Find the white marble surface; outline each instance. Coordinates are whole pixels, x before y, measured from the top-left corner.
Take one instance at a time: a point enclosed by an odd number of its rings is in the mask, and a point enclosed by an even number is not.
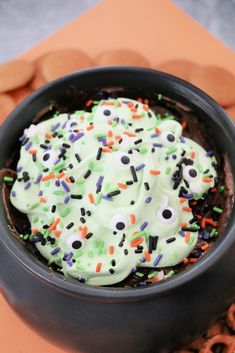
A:
[[[0,0],[0,62],[14,58],[66,24],[67,23],[102,0],[5,0]],[[216,36],[225,42],[231,48],[235,49],[235,23],[234,19],[235,11],[235,0],[172,0],[179,6],[191,15]],[[144,0],[135,0],[139,2]],[[163,0],[154,0],[157,1],[165,1]]]

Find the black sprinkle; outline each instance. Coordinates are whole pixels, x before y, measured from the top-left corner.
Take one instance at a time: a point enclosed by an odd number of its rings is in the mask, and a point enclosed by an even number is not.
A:
[[[135,129],[135,131],[136,133],[144,131],[144,129],[142,128],[139,128]]]
[[[112,197],[120,194],[122,192],[120,190],[116,190],[107,194],[108,197]]]
[[[133,178],[134,182],[138,182],[138,180],[136,172],[134,166],[130,166],[131,173]]]
[[[66,148],[70,148],[71,146],[69,144],[63,143],[62,146]]]
[[[71,199],[82,199],[82,195],[78,195],[72,194],[71,197]]]
[[[78,153],[77,154],[76,152],[75,157],[77,160],[79,164],[81,161],[81,159]]]
[[[91,216],[91,211],[87,210],[89,211],[86,212],[87,216]]]
[[[69,177],[72,183],[75,183],[75,180],[73,176],[71,176]]]
[[[124,249],[124,254],[127,255],[128,255],[128,249]]]
[[[84,179],[87,179],[91,174],[91,170],[88,170],[84,175]]]
[[[111,268],[110,267],[109,271],[112,275],[115,271]]]
[[[126,181],[126,185],[132,185],[133,183],[133,181]]]
[[[82,224],[86,223],[86,221],[84,217],[81,217],[80,219],[81,223],[84,223]]]
[[[100,160],[102,153],[102,148],[100,147],[97,152],[96,159],[96,160]]]
[[[139,140],[134,141],[135,146],[136,145],[140,143],[142,143],[143,140],[141,139],[137,139]]]
[[[69,223],[66,227],[67,229],[71,229],[74,225],[74,223],[73,222]]]
[[[86,234],[86,239],[90,239],[93,235],[93,234],[94,233],[90,232]]]
[[[79,210],[81,211],[81,215],[84,216],[85,216],[85,209],[83,207]]]
[[[148,182],[144,182],[145,189],[148,191],[150,188]]]
[[[116,266],[116,262],[115,259],[112,259],[111,264],[113,267]]]
[[[49,147],[47,145],[41,144],[40,143],[40,147],[43,149],[47,149]]]
[[[135,253],[139,254],[143,252],[144,251],[140,249],[136,249],[135,252]]]
[[[51,210],[52,213],[55,213],[56,209],[56,205],[52,205]]]
[[[177,239],[174,237],[170,237],[172,238],[167,239],[166,242],[168,244],[173,242]]]

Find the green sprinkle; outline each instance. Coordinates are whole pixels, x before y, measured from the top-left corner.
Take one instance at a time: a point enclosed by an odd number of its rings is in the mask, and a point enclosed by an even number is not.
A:
[[[29,239],[30,236],[27,234],[23,236],[23,240],[25,240],[25,241]]]
[[[71,209],[68,207],[66,208],[65,208],[61,211],[60,215],[61,217],[65,217],[70,213]]]
[[[62,161],[60,162],[53,167],[53,171],[56,171],[64,168],[65,164],[65,163],[66,162]]]
[[[38,135],[34,135],[33,139],[35,144],[39,145],[37,144],[39,144],[39,139]]]
[[[65,191],[59,190],[54,190],[53,193],[53,195],[62,196],[65,194]]]
[[[211,156],[213,157],[211,159],[213,163],[217,165],[218,164],[217,160],[215,156]]]
[[[158,100],[161,100],[162,98],[162,94],[158,94],[158,97],[157,95]]]
[[[6,176],[2,179],[6,182],[14,182],[14,179],[12,177]]]
[[[118,124],[118,122],[114,120],[112,122],[112,127],[116,127]]]
[[[28,205],[28,209],[31,210],[36,208],[41,204],[39,202],[35,202],[35,203]]]
[[[87,121],[89,122],[93,120],[94,116],[93,114],[89,114],[91,115],[87,117]]]
[[[172,146],[171,148],[170,146],[166,152],[167,155],[169,155],[177,151],[177,147]]]
[[[49,210],[50,209],[46,206],[43,206],[42,209],[43,211],[48,212]]]
[[[216,212],[220,214],[223,213],[223,209],[217,207],[213,207],[213,210]]]
[[[164,119],[165,120],[173,120],[176,118],[172,115],[169,115],[165,114]]]
[[[38,216],[33,216],[32,221],[34,225],[36,222],[38,222],[39,218]]]
[[[82,256],[83,255],[83,251],[81,250],[79,250],[74,253],[74,258],[77,258]]]
[[[49,182],[51,181],[48,181],[44,182],[44,185],[47,187],[49,187],[51,183]]]
[[[171,278],[174,274],[175,273],[172,269],[166,276],[167,278]]]
[[[190,245],[192,245],[195,240],[195,236],[193,235],[191,235],[188,243]]]
[[[146,147],[142,147],[139,149],[139,153],[144,154],[148,151],[148,148]]]
[[[119,102],[116,98],[116,100],[114,100],[114,107],[119,107]]]
[[[148,278],[151,279],[155,277],[155,275],[156,277],[158,273],[159,272],[155,271],[148,275]]]
[[[94,134],[94,137],[98,139],[99,138],[101,138],[106,137],[106,133],[105,132],[103,133]]]
[[[168,175],[171,171],[172,168],[169,166],[165,169],[165,174],[167,174]]]
[[[135,272],[135,275],[141,278],[145,275],[144,274],[140,272]]]
[[[102,197],[102,193],[98,193],[95,198],[94,203],[96,205],[100,204]]]
[[[222,184],[219,189],[219,192],[224,192],[225,188],[224,184],[223,186]]]
[[[218,233],[215,228],[211,230],[210,234],[210,238],[212,238],[218,234]]]
[[[19,235],[20,239],[23,239],[24,235],[22,234]]]

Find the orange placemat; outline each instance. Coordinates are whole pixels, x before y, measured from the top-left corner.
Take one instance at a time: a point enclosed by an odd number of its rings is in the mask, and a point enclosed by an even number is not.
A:
[[[168,0],[104,0],[103,2],[90,10],[24,54],[23,58],[32,60],[44,53],[56,49],[68,47],[81,49],[88,53],[93,58],[103,50],[117,48],[127,48],[138,51],[147,57],[152,65],[156,65],[163,61],[172,59],[181,58],[193,61],[198,64],[209,64],[217,65],[227,68],[235,74],[235,53],[226,47],[211,35],[187,15]],[[19,319],[0,294],[0,332],[1,352],[8,353],[67,353],[49,343],[35,333]]]

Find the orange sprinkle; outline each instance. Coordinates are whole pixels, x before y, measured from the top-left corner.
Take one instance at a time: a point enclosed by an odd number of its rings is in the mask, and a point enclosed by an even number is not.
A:
[[[180,198],[179,199],[180,203],[184,203],[187,199],[182,197]]]
[[[136,218],[134,214],[131,214],[130,217],[130,222],[132,225],[135,224],[136,220]]]
[[[56,237],[59,237],[60,236],[62,232],[58,230],[56,230],[54,231],[53,232]]]
[[[110,246],[109,248],[109,252],[111,256],[114,252],[114,246]]]
[[[213,219],[211,218],[206,218],[205,221],[207,223],[213,226],[213,227],[217,227],[217,222],[213,221]]]
[[[162,173],[158,170],[153,170],[153,169],[149,171],[150,173],[150,174],[154,175],[158,175]]]
[[[185,129],[187,126],[187,122],[185,121],[183,121],[181,125],[182,125],[182,129]]]
[[[108,124],[111,125],[112,125],[112,120],[108,120]]]
[[[59,173],[56,177],[57,179],[61,179],[65,174],[66,173],[63,172]]]
[[[41,181],[47,181],[55,177],[56,176],[52,173],[51,173],[47,175],[43,177],[42,177]]]
[[[183,264],[188,264],[189,261],[188,258],[184,258],[183,262],[185,263]]]
[[[134,103],[132,102],[130,102],[126,105],[130,108],[133,107]]]
[[[60,221],[60,220],[59,216],[58,218],[56,218],[49,228],[50,231],[51,229],[51,231],[56,229],[57,226]]]
[[[119,135],[115,135],[115,139],[119,141],[120,140],[123,138]]]
[[[189,242],[191,233],[190,232],[186,232],[185,237],[185,242],[188,243]]]
[[[143,105],[143,109],[146,111],[150,110],[149,109],[148,105]]]
[[[112,151],[112,149],[108,148],[102,148],[102,152],[107,153],[113,152]]]
[[[218,190],[216,189],[218,188],[214,187],[210,189],[210,192],[214,193]]]
[[[86,128],[88,132],[89,131],[92,130],[94,127],[93,123],[92,125],[90,125]]]
[[[185,222],[183,222],[179,225],[181,225],[181,228],[186,228],[188,224]]]
[[[126,131],[122,134],[124,134],[130,137],[134,137],[137,135],[135,133],[131,133],[131,132]]]
[[[113,136],[113,133],[110,129],[108,132],[108,137],[112,138],[111,137]]]
[[[193,211],[191,210],[193,209],[187,206],[183,206],[182,209],[184,211],[189,212]]]
[[[194,159],[195,159],[196,154],[195,151],[192,151],[191,154],[191,158]]]
[[[205,229],[206,225],[206,220],[207,219],[203,218],[201,220],[201,228],[204,229]]]
[[[189,203],[193,206],[197,205],[197,201],[192,201]]]
[[[202,216],[197,214],[196,216],[200,221],[203,217]]]
[[[137,111],[137,109],[133,107],[133,108],[130,109],[131,112],[136,113]]]
[[[94,204],[94,198],[92,193],[89,193],[88,196],[89,200],[91,204]]]
[[[97,263],[96,268],[96,272],[100,272],[102,265],[102,263]]]
[[[80,231],[82,231],[82,226],[79,226],[78,229]]]
[[[127,189],[127,185],[122,183],[117,183],[118,187],[122,189]]]
[[[144,104],[148,105],[149,103],[149,99],[144,99]]]
[[[72,183],[71,179],[68,177],[66,177],[65,180],[67,183]]]
[[[162,131],[158,128],[155,128],[155,133],[160,134],[161,132]]]
[[[140,119],[144,117],[140,114],[132,114],[132,118],[135,119]]]
[[[144,254],[144,256],[147,262],[150,262],[151,261],[151,257],[149,252],[147,251],[145,251]]]
[[[46,203],[46,199],[43,197],[42,197],[39,199],[41,203]]]
[[[195,258],[190,258],[189,261],[191,263],[196,263],[197,261],[197,259]]]
[[[84,116],[80,116],[80,120],[83,121],[84,120]]]
[[[45,132],[45,136],[47,139],[51,139],[52,137],[52,133],[51,135],[48,131],[46,134]]]
[[[143,99],[141,98],[136,99],[138,100],[138,102],[142,103],[143,101]]]
[[[208,183],[209,183],[213,181],[213,178],[206,178],[206,177],[202,179],[203,182]]]
[[[92,104],[93,104],[93,100],[91,99],[89,99],[86,103],[87,108],[88,107]]]
[[[207,243],[205,243],[205,244],[201,246],[201,249],[204,251],[208,249],[209,248],[209,244]]]
[[[37,154],[37,150],[33,149],[35,150],[29,150],[28,153],[31,154]]]
[[[138,239],[133,240],[130,244],[131,246],[132,247],[136,247],[141,244],[144,240],[142,237]]]
[[[113,147],[114,143],[113,141],[109,141],[107,144],[107,146],[111,147],[112,145]]]
[[[114,104],[114,102],[107,101],[102,104],[102,105],[113,106]]]
[[[86,227],[88,226],[84,226],[82,229],[81,237],[84,238],[86,237],[88,228]]]
[[[32,229],[32,233],[38,233],[40,231],[38,229],[34,228]]]

